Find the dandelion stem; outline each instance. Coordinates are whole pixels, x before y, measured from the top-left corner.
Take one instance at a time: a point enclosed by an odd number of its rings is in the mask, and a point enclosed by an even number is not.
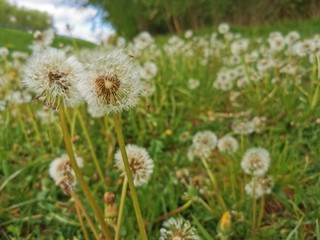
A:
[[[101,180],[105,182],[104,176],[96,154],[94,150],[94,148],[89,134],[82,116],[81,113],[77,113],[79,121],[83,131],[84,135],[89,146],[90,152],[94,163],[99,176]]]
[[[132,176],[125,147],[124,137],[123,136],[121,122],[120,117],[118,113],[115,113],[114,116],[115,128],[119,145],[119,146],[123,160],[126,174],[132,198],[134,208],[138,224],[138,225],[142,240],[148,240],[144,226],[143,220],[139,204],[138,199],[137,193],[134,185]]]
[[[74,191],[70,191],[70,193],[74,200],[76,204],[82,212],[84,215],[94,235],[97,240],[101,240],[100,239],[99,235],[92,221],[84,207]]]
[[[77,213],[77,215],[79,219],[80,224],[86,240],[90,240],[87,229],[86,228],[84,224],[83,219],[81,215],[81,211],[77,203],[78,202],[75,202],[75,206]]]
[[[124,209],[124,205],[126,197],[127,188],[128,184],[127,178],[125,178],[123,183],[121,197],[119,209],[117,222],[116,233],[115,240],[119,240],[120,239],[121,227],[123,216]]]
[[[18,121],[21,128],[28,143],[30,144],[30,140],[26,131],[24,123],[22,120],[21,113],[19,109],[16,109],[17,114],[18,118]]]
[[[59,115],[64,139],[66,148],[70,159],[71,164],[76,176],[79,183],[88,201],[94,212],[94,214],[101,227],[103,234],[106,238],[111,240],[112,239],[110,231],[104,220],[103,215],[99,207],[95,201],[93,196],[89,189],[88,185],[87,185],[77,164],[76,161],[69,133],[66,119],[65,112],[63,104],[61,104],[59,108]]]
[[[265,199],[265,198],[263,195],[260,201],[259,212],[257,226],[258,228],[261,224],[264,213]]]
[[[43,142],[43,140],[40,133],[38,126],[36,122],[33,114],[31,110],[29,105],[27,103],[26,106],[27,112],[30,118],[35,132],[39,142],[40,142],[42,148],[45,150],[45,146]]]
[[[252,179],[253,183],[253,188],[252,205],[252,239],[255,239],[255,233],[256,217],[256,179],[254,178]]]
[[[192,205],[193,201],[194,200],[190,200],[183,205],[178,208],[171,211],[170,212],[163,215],[154,220],[153,223],[157,223],[167,218],[179,213],[183,211]]]
[[[206,160],[202,158],[202,161],[204,166],[207,171],[207,172],[215,190],[217,197],[218,200],[223,210],[223,211],[227,211],[226,205],[222,197],[220,192],[215,178],[211,170],[210,169],[208,164]]]

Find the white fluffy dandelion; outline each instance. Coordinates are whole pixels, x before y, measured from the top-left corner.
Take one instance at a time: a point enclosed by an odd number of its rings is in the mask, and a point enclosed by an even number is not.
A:
[[[26,86],[37,95],[37,99],[43,100],[46,107],[56,108],[59,103],[60,98],[66,106],[73,107],[81,102],[81,98],[76,87],[76,83],[77,83],[84,70],[81,64],[77,61],[75,57],[67,57],[64,51],[52,48],[49,48],[41,52],[38,52],[29,59],[23,71],[24,73],[23,81]]]
[[[129,165],[131,170],[134,183],[135,186],[140,186],[144,184],[148,183],[154,168],[154,164],[147,151],[143,148],[132,144],[128,144],[127,146],[126,144],[126,150],[128,158]],[[120,171],[122,176],[126,175],[122,156],[120,150],[118,150],[115,155],[115,167]]]
[[[53,160],[50,165],[49,170],[49,174],[51,177],[56,183],[56,184],[60,186],[65,193],[74,188],[76,184],[76,177],[71,165],[70,159],[68,155],[62,155],[62,156]],[[77,156],[76,157],[76,161],[80,169],[83,167],[83,159]]]
[[[142,91],[142,86],[139,75],[139,71],[132,58],[127,55],[121,50],[114,50],[104,54],[98,54],[96,57],[88,67],[88,72],[78,83],[78,88],[81,94],[91,109],[92,113],[97,112],[98,115],[103,114],[110,114],[124,110],[127,110],[135,106]]]
[[[181,217],[177,217],[175,218],[171,218],[164,222],[162,227],[160,230],[160,235],[159,240],[200,240],[200,237],[197,232],[195,228],[191,225],[189,221],[185,220]]]
[[[228,135],[224,136],[220,139],[219,138],[218,145],[217,144],[219,151],[227,153],[233,153],[237,151],[239,147],[239,143],[238,143],[237,139],[231,136],[226,136]]]
[[[207,131],[201,131],[195,134],[193,138],[192,139],[192,145],[189,149],[187,154],[190,161],[193,161],[195,157],[196,158],[207,158],[211,155],[212,151],[216,148],[218,140],[216,134],[210,131],[206,130]]]
[[[232,126],[232,130],[233,130],[235,134],[246,135],[253,133],[255,130],[255,126],[253,122],[251,121],[245,120],[241,120],[237,119],[233,121]]]
[[[272,190],[274,183],[273,179],[270,176],[265,178],[252,179],[249,183],[245,185],[245,190],[248,195],[257,199],[263,196],[264,195],[269,194],[273,191]]]
[[[245,153],[242,160],[241,165],[241,166],[245,173],[256,176],[262,176],[265,174],[269,167],[270,163],[270,157],[269,153],[266,149],[262,148],[249,148]]]

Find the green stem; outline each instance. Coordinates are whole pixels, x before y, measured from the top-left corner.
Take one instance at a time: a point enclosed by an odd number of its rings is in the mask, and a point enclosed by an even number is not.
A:
[[[256,179],[254,178],[252,179],[253,183],[253,188],[252,205],[252,238],[255,239],[255,233],[256,217],[256,188],[255,190],[256,186]]]
[[[202,161],[205,168],[213,185],[214,189],[215,187],[215,193],[216,191],[217,198],[223,210],[223,211],[227,211],[226,205],[222,197],[220,192],[215,178],[211,170],[210,169],[208,164],[206,160],[202,158]]]
[[[167,218],[179,213],[183,211],[192,205],[193,201],[191,200],[189,200],[189,201],[185,203],[185,204],[178,208],[171,211],[170,212],[163,215],[154,220],[153,224],[154,223],[157,223]]]
[[[97,240],[101,240],[100,239],[99,235],[92,221],[84,207],[74,191],[71,191],[70,193],[74,200],[76,204],[84,215],[94,235]]]
[[[76,202],[75,205],[75,206],[78,218],[83,232],[86,240],[90,240],[87,229],[86,228],[84,224],[83,218],[82,217],[80,208]]]
[[[257,227],[260,227],[264,213],[265,199],[265,198],[263,195],[260,201],[259,212],[258,218]]]
[[[16,110],[19,124],[21,128],[28,143],[30,146],[30,140],[26,131],[24,123],[22,119],[20,109],[16,109],[18,108],[14,109]]]
[[[137,193],[134,185],[131,170],[129,164],[127,155],[125,147],[124,137],[123,136],[121,122],[120,117],[118,113],[115,113],[114,117],[115,127],[116,132],[119,145],[119,146],[123,160],[126,174],[132,198],[134,208],[137,220],[140,233],[142,240],[146,240],[148,239],[146,233],[142,216],[139,204],[138,199]]]
[[[68,128],[63,104],[61,104],[59,108],[59,115],[61,123],[61,126],[65,143],[66,149],[69,156],[72,167],[74,171],[79,184],[83,191],[88,201],[94,212],[94,214],[101,227],[103,234],[104,235],[106,239],[110,239],[111,240],[112,238],[110,231],[105,221],[102,213],[87,185],[77,164],[76,161],[72,145]]]
[[[78,118],[80,122],[81,127],[82,127],[83,132],[87,142],[88,143],[92,158],[94,162],[96,169],[101,180],[105,182],[104,176],[96,154],[94,148],[89,134],[82,116],[81,113],[78,113]]]
[[[38,127],[33,114],[30,108],[29,104],[26,104],[27,112],[30,118],[35,132],[39,142],[40,142],[42,148],[45,150],[45,146],[42,138]]]
[[[122,219],[123,219],[124,205],[126,197],[127,188],[128,184],[127,178],[125,178],[123,183],[121,197],[119,209],[117,222],[116,233],[115,240],[120,240],[121,229]]]

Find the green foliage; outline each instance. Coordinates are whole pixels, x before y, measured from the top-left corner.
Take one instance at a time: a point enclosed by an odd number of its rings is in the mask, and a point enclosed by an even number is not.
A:
[[[0,28],[0,45],[1,47],[5,47],[12,50],[29,52],[30,51],[29,47],[33,40],[33,38],[32,34],[27,32],[14,29]],[[70,38],[62,36],[57,36],[54,40],[53,46],[57,47],[62,45],[66,46],[67,45],[73,45],[73,40]],[[93,43],[85,41],[86,40],[75,39],[77,45],[82,48],[91,48],[95,46]]]
[[[29,10],[11,5],[4,0],[0,0],[0,27],[10,27],[19,28],[25,30],[43,30],[47,29],[52,26],[52,21],[50,16],[46,13],[34,10]]]
[[[260,0],[252,2],[252,0],[236,1],[238,0],[219,0],[215,1],[209,0],[176,0],[172,1],[166,0],[119,0],[115,1],[111,0],[89,0],[89,3],[101,7],[105,12],[106,20],[112,24],[120,35],[131,38],[141,31],[147,31],[154,34],[172,33],[174,32],[178,33],[190,29],[198,29],[215,25],[221,22],[227,22],[235,24],[252,25],[278,22],[287,19],[303,19],[313,17],[319,17],[320,11],[320,5],[319,1],[313,0],[308,0],[304,1],[300,0]]]

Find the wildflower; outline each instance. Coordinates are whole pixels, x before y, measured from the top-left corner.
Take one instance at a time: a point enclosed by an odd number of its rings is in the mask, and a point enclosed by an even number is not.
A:
[[[153,44],[154,40],[154,38],[149,34],[151,33],[145,32],[141,32],[138,36],[133,39],[136,48],[141,50],[146,48],[152,44]]]
[[[270,157],[269,153],[266,149],[260,148],[249,148],[245,153],[242,160],[241,165],[241,166],[245,173],[256,176],[262,176],[265,174],[269,167],[270,161]]]
[[[266,125],[266,117],[259,117],[257,116],[252,119],[252,123],[254,124],[255,128],[255,132],[257,133],[261,133],[264,129]]]
[[[285,42],[289,45],[296,41],[300,38],[300,34],[299,33],[295,31],[292,31],[288,33],[285,38]]]
[[[274,36],[270,36],[268,40],[270,47],[273,52],[278,52],[282,51],[285,46],[285,40],[281,34]]]
[[[75,57],[67,57],[63,51],[53,48],[49,48],[40,53],[40,52],[34,55],[28,60],[27,65],[24,69],[24,76],[23,81],[26,86],[37,95],[36,99],[42,99],[46,107],[56,108],[58,106],[61,99],[66,106],[73,107],[77,105],[82,101],[76,88],[76,84],[83,73],[83,66],[77,61]]]
[[[193,161],[195,157],[202,158],[208,158],[217,145],[218,139],[217,141],[217,137],[213,132],[209,131],[202,131],[197,133],[196,134],[192,140],[192,145],[189,149],[187,154],[190,161]]]
[[[93,61],[91,65],[88,66],[88,73],[78,81],[78,88],[80,93],[91,108],[91,113],[97,112],[98,114],[109,114],[122,111],[123,110],[127,110],[135,106],[142,89],[142,85],[140,81],[138,68],[137,68],[132,59],[121,50],[113,50],[106,54],[98,54]]]
[[[223,136],[218,142],[218,147],[219,151],[227,153],[233,153],[237,151],[239,147],[238,141],[233,137],[231,136]]]
[[[6,108],[6,102],[2,100],[0,100],[0,111],[4,111]]]
[[[218,32],[222,34],[224,34],[228,33],[230,28],[229,24],[225,23],[221,23],[218,27]]]
[[[195,228],[191,225],[189,221],[185,220],[181,217],[176,217],[178,218],[171,218],[164,222],[162,227],[160,230],[160,236],[159,240],[200,240],[200,237],[197,232]]]
[[[143,148],[132,144],[128,144],[127,146],[126,144],[126,150],[130,167],[131,170],[134,183],[135,186],[140,186],[147,183],[149,180],[153,172],[154,166],[153,160],[150,157],[147,151]],[[123,160],[122,157],[120,150],[118,150],[115,155],[115,167],[120,171],[122,176],[126,176],[125,171]]]
[[[142,79],[149,80],[151,80],[156,75],[158,70],[157,65],[153,62],[145,62],[143,65],[143,66],[140,71],[140,75]]]
[[[182,132],[179,136],[179,141],[183,143],[189,140],[190,136],[190,133],[187,131]]]
[[[188,30],[184,33],[184,37],[187,39],[191,38],[193,35],[193,31],[189,29],[190,30]]]
[[[60,186],[62,188],[63,192],[67,194],[70,190],[74,189],[74,188],[76,184],[76,179],[75,174],[72,168],[70,160],[68,156],[69,155],[62,155],[61,157],[54,159],[50,165],[49,170],[49,174],[53,180],[55,180],[56,184]],[[77,156],[76,157],[76,161],[79,167],[82,168],[83,166],[83,159]]]
[[[232,126],[232,130],[233,130],[235,134],[247,135],[253,133],[254,131],[254,124],[250,121],[245,120],[241,120],[237,119],[238,120],[233,121]]]
[[[50,46],[52,43],[54,39],[55,35],[55,33],[53,29],[49,29],[43,32],[37,31],[34,32],[33,36],[35,41],[34,42],[30,48],[31,48],[33,52],[36,52],[41,51]]]
[[[195,79],[189,79],[188,82],[188,88],[191,90],[193,90],[199,87],[200,85],[200,84],[199,80]]]
[[[221,239],[225,239],[222,237],[227,236],[231,233],[232,217],[231,212],[229,211],[225,211],[227,212],[224,212],[219,222],[218,228],[217,229],[218,235],[220,238]]]
[[[5,47],[1,47],[0,50],[0,59],[5,59],[9,54],[9,50]]]
[[[166,129],[165,134],[167,136],[172,136],[173,134],[173,133],[172,129]]]
[[[54,124],[56,121],[56,116],[55,116],[53,111],[50,111],[38,110],[36,113],[37,116],[40,120],[42,124],[46,125],[50,124]]]
[[[115,196],[113,192],[105,192],[104,196],[104,200],[105,210],[104,208],[105,219],[108,225],[109,225],[115,228],[117,223],[117,218],[118,212],[117,205],[115,200]]]
[[[249,183],[245,185],[245,190],[248,195],[257,199],[263,196],[263,195],[270,194],[272,190],[273,185],[274,185],[273,179],[270,177],[266,177],[268,178],[262,178],[252,179]]]
[[[247,39],[241,39],[237,40],[233,42],[232,41],[231,48],[231,52],[235,55],[241,54],[241,53],[245,52],[248,48],[249,44],[249,40]]]

